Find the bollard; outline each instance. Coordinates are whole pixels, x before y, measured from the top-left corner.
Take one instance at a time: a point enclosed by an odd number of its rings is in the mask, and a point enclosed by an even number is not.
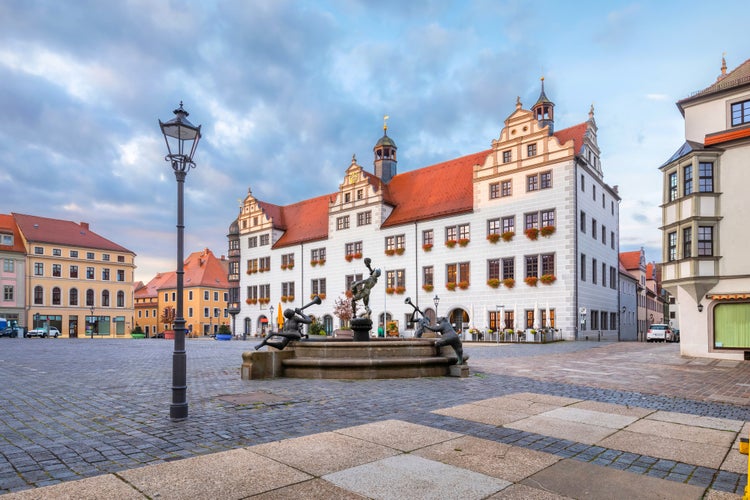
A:
[[[750,457],[748,447],[748,442],[749,442],[748,438],[740,438],[739,449],[740,453],[748,455],[748,478],[750,478]],[[743,497],[741,498],[744,500],[750,500],[750,479],[748,479],[748,483],[745,488]]]

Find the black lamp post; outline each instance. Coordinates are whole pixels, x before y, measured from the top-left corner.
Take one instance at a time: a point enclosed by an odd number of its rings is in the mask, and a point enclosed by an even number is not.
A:
[[[271,332],[274,331],[272,327],[273,324],[275,320],[274,317],[274,306],[271,305],[269,309],[270,313],[270,315],[269,328]]]
[[[433,297],[433,301],[435,308],[435,312],[436,320],[437,322],[438,314],[438,305],[440,301],[440,299],[436,294],[434,298]]]
[[[95,308],[93,304],[90,306],[91,318],[91,338],[93,341],[94,335],[94,328],[96,323],[95,320],[94,316]]]
[[[170,408],[170,420],[175,421],[185,420],[188,416],[188,405],[186,397],[187,384],[186,379],[185,323],[183,307],[184,278],[184,201],[183,196],[185,179],[189,170],[195,166],[193,159],[194,154],[201,136],[201,126],[195,126],[186,119],[189,115],[180,101],[180,107],[173,111],[175,118],[165,123],[159,120],[159,124],[167,146],[168,150],[165,160],[171,163],[177,182],[177,285],[176,308],[174,323],[174,335],[172,402]]]

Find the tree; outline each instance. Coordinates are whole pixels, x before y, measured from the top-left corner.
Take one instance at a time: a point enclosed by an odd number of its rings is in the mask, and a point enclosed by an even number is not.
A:
[[[349,329],[353,313],[352,311],[351,292],[350,292],[336,299],[334,306],[333,313],[339,320],[342,329]]]
[[[175,308],[167,306],[164,309],[160,318],[161,323],[170,325],[171,329],[175,319]]]

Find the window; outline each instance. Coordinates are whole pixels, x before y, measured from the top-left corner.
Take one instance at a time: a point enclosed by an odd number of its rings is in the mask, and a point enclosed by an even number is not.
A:
[[[259,298],[264,299],[270,299],[270,284],[263,284],[258,286],[259,292]]]
[[[611,249],[615,249],[615,238],[614,231],[610,231],[610,243]]]
[[[548,189],[552,187],[552,173],[553,172],[549,171],[547,172],[543,172],[539,174],[540,178],[540,188],[543,189]]]
[[[192,318],[194,313],[193,311],[193,307],[188,307],[188,317],[191,318]],[[149,312],[147,311],[146,311],[147,313]]]
[[[13,259],[4,259],[3,262],[3,271],[8,273],[12,273],[14,272],[15,264]]]
[[[503,163],[508,163],[512,161],[512,155],[510,150],[507,150],[502,152]]]
[[[555,254],[543,254],[539,257],[541,257],[541,275],[555,275]]]
[[[398,253],[402,253],[405,246],[405,235],[401,235],[389,236],[385,237],[385,247],[386,253],[392,254],[399,250],[402,251]]]
[[[14,242],[14,238],[13,235],[9,234],[2,234],[2,239],[1,237],[0,244],[1,244],[5,246],[13,246]]]
[[[597,284],[597,259],[592,259],[592,282],[593,284]]]
[[[203,310],[203,316],[204,318],[208,318],[209,316],[209,309],[208,307],[204,307]]]
[[[291,269],[293,268],[295,263],[294,258],[294,253],[289,253],[291,254],[283,254],[281,257],[281,268],[284,269]]]
[[[193,290],[189,290],[188,293],[188,300],[191,301],[193,300],[193,294],[194,296]]]
[[[52,276],[55,277],[61,277],[61,264],[53,264],[52,267]]]
[[[539,213],[530,213],[525,215],[525,224],[524,229],[526,230],[534,228],[538,228],[539,217]]]
[[[71,265],[69,269],[69,277],[72,278],[78,278],[78,266],[76,265]]]
[[[320,264],[324,263],[326,260],[326,249],[324,248],[320,248],[316,249],[312,249],[311,252],[311,262],[316,262]]]
[[[3,288],[3,300],[6,301],[14,301],[14,286],[12,285],[4,285]]]
[[[433,266],[424,266],[422,276],[423,287],[428,286],[434,286],[434,270]]]
[[[86,255],[86,259],[90,260],[94,260],[95,259],[95,255],[94,252],[87,252]]]
[[[72,306],[78,306],[78,290],[75,288],[71,288],[69,291],[69,305]]]
[[[459,240],[466,240],[470,239],[470,225],[468,224],[462,224],[458,226],[458,232]]]
[[[585,254],[581,254],[580,259],[580,263],[579,267],[580,269],[580,277],[581,281],[586,281],[586,256]]]
[[[271,267],[270,260],[270,256],[266,256],[268,257],[262,257],[258,259],[259,267],[259,271],[261,272],[270,271]]]
[[[73,258],[78,258],[79,254],[77,250],[70,250],[70,257]]]
[[[746,123],[750,123],[750,100],[740,102],[731,104],[731,122],[732,126],[738,126]]]
[[[215,301],[219,301],[219,292],[215,291],[213,293],[213,300]]]
[[[581,191],[584,192],[585,192],[585,178],[583,174],[581,174],[580,179]]]
[[[42,255],[44,254],[44,250],[43,247],[36,246],[35,248],[34,246],[34,254],[38,255]]]
[[[43,303],[43,287],[39,286],[35,286],[34,289],[34,304],[37,305],[42,305]]]
[[[551,226],[555,226],[555,210],[546,210],[540,212],[541,220],[541,227]]]
[[[293,282],[283,282],[281,287],[282,289],[282,297],[286,297],[289,301],[290,300],[295,297],[295,283]]]
[[[669,201],[673,201],[677,199],[678,195],[678,183],[677,174],[678,173],[674,172],[669,174]]]
[[[345,203],[349,203],[351,200],[351,193],[347,192],[344,196],[344,201]]]
[[[43,276],[44,274],[44,264],[38,262],[34,264],[34,275],[39,276]]]
[[[110,261],[110,255],[108,254],[102,254],[102,260],[105,261]]]
[[[352,285],[355,281],[359,281],[363,279],[363,275],[361,273],[357,273],[359,274],[347,275],[345,277],[345,290],[351,290]]]
[[[455,226],[450,226],[445,228],[445,236],[446,242],[447,242],[451,241],[455,243],[457,240],[457,227]]]
[[[349,227],[349,217],[348,215],[346,216],[342,216],[337,218],[336,220],[336,224],[337,230],[341,230],[348,229]]]
[[[123,291],[118,291],[117,294],[117,307],[125,307],[125,295]]]
[[[535,143],[527,145],[527,156],[530,157],[536,156],[537,152],[537,144]]]
[[[52,251],[52,255],[55,256],[61,256],[61,249],[57,248],[53,248]]]
[[[698,256],[713,256],[713,226],[698,226],[698,239],[697,243],[698,247]]]
[[[501,181],[501,196],[503,197],[507,197],[511,196],[512,192],[512,181],[510,180],[504,180],[506,181]]]
[[[605,206],[605,195],[606,194],[602,193],[602,198],[601,196],[602,202],[602,207],[604,210]]]
[[[705,193],[706,192],[713,192],[713,162],[699,162],[699,175],[698,182],[699,192]]]
[[[605,263],[602,263],[601,268],[602,268],[601,279],[602,287],[606,287],[606,275],[607,267]]]
[[[93,306],[94,304],[94,290],[90,289],[87,289],[86,294],[86,306]]]
[[[601,238],[602,244],[606,245],[606,226],[602,225],[601,228]]]
[[[311,282],[311,290],[313,295],[321,295],[326,293],[326,278],[321,278],[319,279],[313,279]]]
[[[254,273],[258,271],[258,259],[248,259],[247,262],[247,273],[250,274]]]
[[[203,300],[206,301],[208,301],[210,298],[210,292],[208,290],[204,290],[203,296]]]
[[[257,242],[258,244],[257,237],[258,236],[253,236],[248,238],[248,248],[253,248],[257,247]]]
[[[501,226],[500,224],[500,220],[501,219],[497,218],[495,219],[491,219],[487,221],[487,235],[499,235]]]
[[[586,216],[585,212],[581,211],[580,214],[580,228],[582,233],[586,233]]]
[[[104,307],[109,307],[110,305],[110,296],[109,291],[105,290],[103,292],[102,290],[101,302],[101,306]]]
[[[464,284],[468,286],[470,283],[470,262],[462,262],[460,263],[452,263],[446,265],[446,283],[451,283],[460,285]]]
[[[594,310],[590,310],[590,318],[591,330],[595,330],[599,328],[599,311]]]
[[[95,279],[95,272],[94,267],[87,267],[86,270],[86,279],[90,279],[91,280]]]
[[[362,240],[357,242],[351,242],[345,244],[345,255],[349,256],[353,256],[357,254],[361,255],[363,247]]]
[[[612,289],[616,289],[616,270],[614,267],[610,266],[609,271],[610,269],[610,288]]]
[[[597,239],[597,223],[596,219],[592,219],[592,232],[591,230],[592,237],[593,239]]]
[[[487,262],[487,280],[494,279],[500,280],[500,259],[489,259]]]
[[[538,277],[539,265],[538,255],[531,255],[525,257],[525,277]]]
[[[117,281],[121,282],[125,281],[125,270],[117,270]]]
[[[595,202],[596,200],[596,185],[592,185],[592,198]]]
[[[515,217],[513,216],[507,216],[509,217],[504,217],[501,219],[502,227],[502,232],[504,233],[511,232],[515,232]]]
[[[264,246],[269,245],[270,239],[270,235],[268,234],[264,234],[259,236],[259,244],[260,246]]]
[[[688,165],[683,168],[683,195],[687,196],[688,195],[692,194],[693,190],[693,180],[692,173],[693,169],[692,165]]]
[[[356,193],[356,196],[357,200],[362,200],[364,196],[363,190],[362,189],[358,189]]]
[[[405,289],[406,286],[405,281],[405,269],[400,269],[398,270],[392,270],[386,271],[386,289]]]
[[[511,257],[512,258],[502,258],[502,279],[515,279],[515,259]]]
[[[102,269],[102,280],[105,281],[109,281],[110,279],[110,270],[109,268],[106,268]]]
[[[682,237],[682,258],[690,258],[692,255],[692,249],[691,251],[692,243],[692,227],[683,228]]]
[[[489,198],[492,199],[496,199],[500,197],[500,184],[498,183],[493,183],[489,185]]]
[[[532,192],[530,191],[535,191],[539,189],[539,176],[535,174],[534,175],[530,175],[526,177],[527,183],[527,191]]]
[[[422,233],[422,242],[423,246],[429,246],[431,247],[434,243],[434,233],[432,229],[428,230],[424,230]]]
[[[247,297],[245,297],[249,300],[257,300],[258,296],[258,289],[257,285],[251,285],[253,286],[248,286],[246,290]]]
[[[358,226],[368,225],[371,224],[371,211],[364,211],[366,212],[361,212],[357,214],[357,222]]]
[[[670,262],[676,260],[677,258],[676,254],[677,250],[677,232],[669,232],[668,235],[668,255],[667,259],[669,263]]]

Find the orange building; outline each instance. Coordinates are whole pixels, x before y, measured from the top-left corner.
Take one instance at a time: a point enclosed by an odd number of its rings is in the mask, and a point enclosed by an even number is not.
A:
[[[184,314],[189,336],[194,337],[216,333],[221,324],[229,325],[228,310],[228,270],[229,263],[224,256],[217,258],[209,248],[190,254],[184,262]],[[136,326],[141,326],[147,337],[172,328],[172,324],[163,320],[165,311],[173,310],[176,306],[177,281],[175,271],[157,274],[149,283],[136,288],[134,295],[135,299],[135,316]]]

